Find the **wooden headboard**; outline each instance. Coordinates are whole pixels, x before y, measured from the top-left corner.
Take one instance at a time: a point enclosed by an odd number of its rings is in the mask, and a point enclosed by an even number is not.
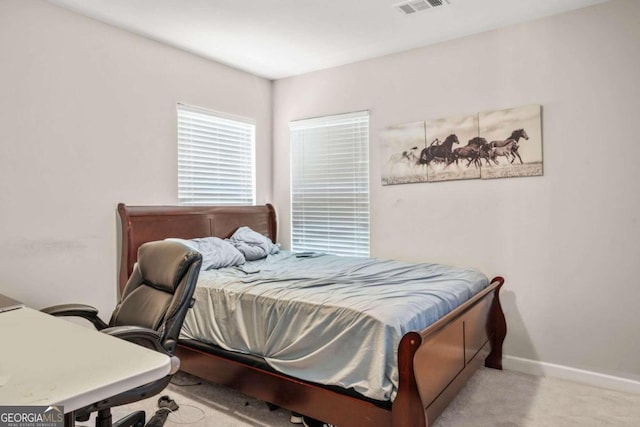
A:
[[[223,238],[229,238],[236,229],[242,226],[248,226],[252,229],[267,236],[275,243],[277,238],[277,226],[275,209],[269,204],[258,206],[130,206],[120,203],[118,209],[122,227],[121,252],[121,261],[118,285],[121,293],[126,284],[137,258],[137,253],[139,246],[146,242],[165,239],[170,237],[188,239],[213,236]]]

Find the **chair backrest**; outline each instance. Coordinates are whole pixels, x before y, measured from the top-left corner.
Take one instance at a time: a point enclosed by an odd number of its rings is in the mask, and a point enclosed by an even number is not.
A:
[[[160,334],[161,345],[172,354],[174,354],[182,324],[190,306],[198,277],[202,260],[201,254],[178,242],[170,241],[156,241],[146,243],[140,246],[136,265],[122,293],[121,298],[109,322],[109,326],[140,326],[155,330]]]

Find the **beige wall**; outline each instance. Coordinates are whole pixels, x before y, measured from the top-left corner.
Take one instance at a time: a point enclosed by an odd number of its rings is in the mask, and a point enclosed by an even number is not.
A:
[[[633,378],[640,376],[640,341],[638,337],[640,289],[640,182],[638,122],[640,111],[640,84],[636,84],[640,68],[639,27],[640,1],[616,1],[537,21],[382,58],[277,81],[274,86],[274,200],[280,215],[280,237],[286,243],[289,238],[289,177],[288,122],[296,119],[366,109],[371,111],[371,239],[373,256],[477,266],[489,275],[504,275],[507,281],[503,297],[509,329],[505,350],[509,355]],[[391,186],[381,187],[377,145],[379,131],[388,125],[530,104],[543,104],[544,177]]]
[[[1,0],[0,5],[0,145],[0,290],[35,306],[74,301],[95,304],[107,317],[115,302],[117,267],[116,203],[139,204],[177,204],[176,129],[176,102],[181,102],[255,119],[257,126],[257,202],[262,203],[271,200],[271,82],[218,64],[97,22],[41,1]]]

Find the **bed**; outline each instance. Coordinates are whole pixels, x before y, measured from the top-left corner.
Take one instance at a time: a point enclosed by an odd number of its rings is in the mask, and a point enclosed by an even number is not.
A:
[[[397,364],[398,380],[394,402],[374,399],[343,387],[322,385],[274,370],[261,358],[227,351],[219,347],[193,339],[181,340],[177,353],[182,362],[182,370],[205,379],[231,387],[261,400],[341,426],[426,426],[438,416],[476,370],[482,365],[501,370],[502,346],[506,333],[506,325],[499,299],[499,291],[505,280],[497,276],[481,291],[424,329],[403,333],[397,349]],[[118,211],[121,219],[122,245],[119,285],[121,291],[135,263],[138,247],[145,242],[177,237],[187,239],[209,236],[228,238],[240,227],[247,226],[276,242],[277,224],[275,211],[272,205],[233,207],[212,206],[194,207],[155,206],[133,207],[119,204]]]

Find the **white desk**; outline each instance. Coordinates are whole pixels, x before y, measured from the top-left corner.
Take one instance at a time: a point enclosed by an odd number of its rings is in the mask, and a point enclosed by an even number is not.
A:
[[[63,405],[66,414],[90,404],[163,377],[170,372],[170,359],[165,355],[128,342],[29,308],[22,308],[0,313],[0,338],[2,345],[0,352],[0,385],[0,405]]]

